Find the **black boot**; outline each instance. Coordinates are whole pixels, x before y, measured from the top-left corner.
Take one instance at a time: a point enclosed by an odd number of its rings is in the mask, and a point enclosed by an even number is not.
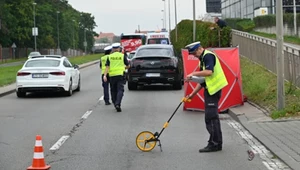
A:
[[[209,145],[205,147],[204,148],[199,150],[200,153],[207,152],[214,152],[219,151],[218,147],[217,146]]]
[[[117,112],[121,112],[122,111],[120,106],[118,105],[115,106],[115,107],[117,111]]]

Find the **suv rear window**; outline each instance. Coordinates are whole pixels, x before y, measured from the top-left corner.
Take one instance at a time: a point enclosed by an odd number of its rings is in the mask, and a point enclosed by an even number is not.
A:
[[[146,48],[144,49],[140,49],[136,54],[136,56],[166,56],[170,57],[173,56],[172,50],[167,48]]]
[[[42,59],[44,60],[32,60],[27,62],[25,66],[26,67],[58,67],[60,63],[60,60]]]

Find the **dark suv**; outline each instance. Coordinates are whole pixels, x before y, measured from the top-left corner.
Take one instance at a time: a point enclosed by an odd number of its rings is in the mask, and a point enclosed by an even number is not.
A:
[[[182,90],[182,69],[180,69],[179,59],[174,55],[174,50],[172,45],[158,44],[152,44],[150,45],[146,45],[140,46],[137,50],[134,58],[130,62],[130,67],[128,70],[128,90],[137,90],[138,85],[151,84],[158,84],[156,83],[165,84],[169,84],[173,85],[173,88],[177,90]]]

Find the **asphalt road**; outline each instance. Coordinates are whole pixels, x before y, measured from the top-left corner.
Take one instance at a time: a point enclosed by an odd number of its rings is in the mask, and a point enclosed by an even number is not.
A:
[[[105,106],[101,99],[102,90],[98,64],[81,70],[82,76],[82,91],[74,93],[70,98],[54,94],[42,94],[32,95],[23,99],[18,99],[14,93],[0,98],[0,170],[22,170],[31,165],[36,135],[42,135],[45,159],[53,170],[97,170],[102,169],[121,170],[151,170],[156,169],[173,170],[178,169],[193,170],[197,169],[218,170],[245,170],[260,169],[264,170],[271,169],[265,164],[273,164],[269,160],[258,154],[252,161],[248,161],[247,150],[251,147],[261,147],[263,152],[267,152],[255,140],[250,145],[248,140],[254,140],[238,124],[227,115],[221,115],[224,142],[223,151],[212,153],[199,153],[198,149],[203,147],[207,144],[208,134],[205,128],[203,113],[199,112],[184,111],[180,108],[161,137],[163,153],[157,145],[151,152],[142,152],[135,146],[135,140],[138,133],[145,130],[160,131],[164,123],[170,116],[180,101],[184,91],[175,91],[168,87],[157,86],[144,88],[137,91],[128,91],[126,85],[122,106],[123,112],[119,113],[114,110],[113,106]],[[63,135],[66,142],[60,142]]]

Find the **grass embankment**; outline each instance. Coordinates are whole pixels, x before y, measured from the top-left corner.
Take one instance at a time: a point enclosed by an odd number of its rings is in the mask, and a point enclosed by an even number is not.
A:
[[[3,86],[10,84],[15,82],[16,76],[17,71],[22,67],[22,65],[18,65],[16,66],[0,67],[0,87]],[[99,60],[102,55],[103,54],[95,54],[93,55],[80,56],[74,57],[70,57],[69,60],[72,64],[78,64],[78,65],[93,61],[98,60]],[[17,60],[13,61],[16,62],[16,61]],[[19,59],[18,61],[20,61]]]
[[[261,66],[252,62],[252,61],[244,57],[241,57],[241,65],[243,89],[244,93],[248,98],[251,101],[269,110],[272,118],[275,119],[282,117],[300,116],[300,90],[293,86],[288,82],[285,83],[285,110],[277,110],[277,76],[270,72],[268,70]]]
[[[25,61],[28,59],[25,57],[21,58],[15,59],[0,59],[0,64],[10,63],[14,62]]]
[[[296,36],[284,36],[284,42],[289,43],[300,45],[300,38],[299,38]],[[254,31],[253,31],[249,32],[249,33],[263,37],[268,38],[275,40],[276,40],[276,34],[271,34],[260,32]]]

